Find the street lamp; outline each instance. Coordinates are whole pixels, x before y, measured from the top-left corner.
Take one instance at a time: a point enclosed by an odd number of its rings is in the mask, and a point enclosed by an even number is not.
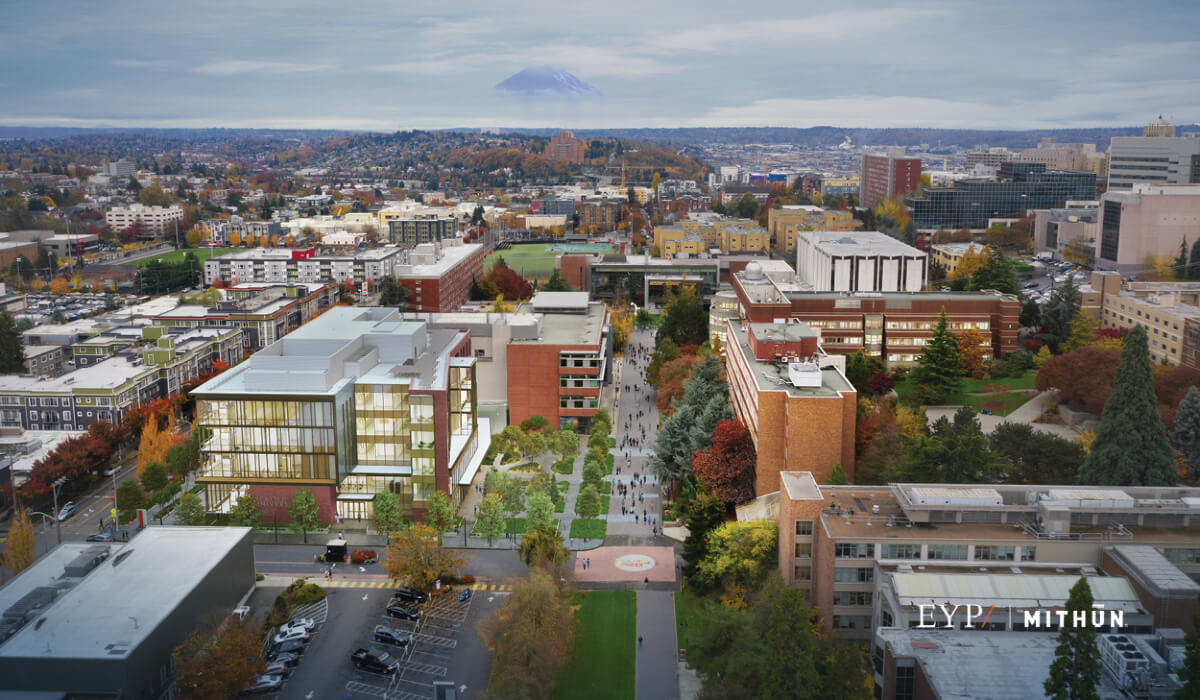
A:
[[[57,490],[69,480],[64,476],[54,481],[52,485],[53,502],[54,508],[57,539],[57,544],[61,544],[61,521],[60,514],[57,503]]]

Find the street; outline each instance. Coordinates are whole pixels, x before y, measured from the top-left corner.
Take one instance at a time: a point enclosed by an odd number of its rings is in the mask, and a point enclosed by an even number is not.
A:
[[[260,544],[255,546],[256,571],[267,574],[323,575],[329,564],[314,562],[314,556],[324,553],[324,545],[280,545]],[[461,572],[490,580],[510,580],[522,577],[528,573],[528,569],[511,550],[453,549],[453,553],[466,561]],[[334,573],[357,575],[383,575],[387,572],[381,563],[360,565],[345,563],[335,565]],[[386,546],[370,546],[379,553],[381,560],[386,558]]]
[[[113,499],[113,481],[111,477],[104,477],[90,494],[73,499],[76,509],[74,515],[61,523],[61,537],[63,542],[75,542],[84,541],[87,536],[103,532],[111,532]],[[40,556],[57,545],[58,539],[54,519],[35,514],[30,517],[34,527],[37,550]],[[136,475],[136,452],[123,463],[116,479],[118,484],[125,479]],[[59,509],[68,503],[60,494]],[[125,528],[132,536],[134,527],[130,526]],[[120,531],[113,535],[120,540]],[[54,515],[46,512],[47,517]]]

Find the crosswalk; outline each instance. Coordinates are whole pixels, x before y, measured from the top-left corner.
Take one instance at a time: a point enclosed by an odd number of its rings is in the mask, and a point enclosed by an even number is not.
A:
[[[314,582],[326,588],[352,588],[375,589],[394,589],[400,586],[399,582],[388,580],[365,580],[335,579],[333,580],[319,580]],[[487,583],[475,583],[468,587],[475,591],[511,591],[513,587],[509,584]]]

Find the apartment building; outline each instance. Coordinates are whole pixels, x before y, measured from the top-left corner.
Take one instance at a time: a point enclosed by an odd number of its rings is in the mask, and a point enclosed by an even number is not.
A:
[[[76,362],[78,368],[55,377],[5,375],[0,378],[0,427],[19,427],[30,430],[84,430],[95,421],[120,423],[127,409],[183,390],[184,385],[209,370],[217,359],[233,365],[241,356],[240,329],[195,329],[184,332],[171,332],[164,328],[149,326],[138,330],[141,341],[112,356],[93,362]]]
[[[438,242],[456,237],[457,231],[457,221],[454,217],[438,216],[415,216],[391,219],[387,224],[389,241],[404,248],[413,248],[419,244],[424,243]]]
[[[65,359],[62,345],[24,345],[23,349],[27,370],[30,375],[44,377],[56,377],[65,370]]]
[[[912,219],[917,228],[986,229],[990,218],[1022,218],[1029,209],[1063,208],[1068,201],[1096,200],[1096,174],[1091,172],[1047,171],[1043,164],[1010,162],[1002,165],[997,178],[968,178],[957,181],[952,186],[924,188],[920,196],[906,196],[904,205],[912,211]]]
[[[176,205],[168,207],[143,205],[138,203],[123,206],[113,207],[106,212],[106,224],[112,230],[119,231],[132,227],[139,232],[142,239],[162,238],[174,235],[178,226],[182,224],[183,216],[182,209]]]
[[[731,402],[735,416],[747,426],[756,448],[755,490],[758,497],[780,490],[780,472],[802,464],[818,481],[825,482],[839,463],[849,478],[853,478],[857,393],[836,365],[845,363],[826,356],[819,346],[819,332],[800,322],[772,323],[749,323],[726,321],[725,357]]]
[[[475,360],[471,355],[469,331],[433,329],[423,322],[405,321],[395,309],[336,307],[191,392],[198,402],[197,424],[208,431],[197,482],[205,486],[208,509],[225,513],[243,492],[257,498],[266,518],[288,519],[287,506],[298,489],[310,489],[316,497],[321,523],[331,523],[340,515],[346,526],[363,527],[372,518],[374,495],[389,490],[399,498],[403,519],[421,519],[430,496],[437,490],[449,494],[457,504],[478,468],[490,440],[490,426],[476,418]]]
[[[844,291],[881,292],[897,291],[918,292],[923,289],[927,275],[927,254],[892,237],[875,231],[842,232],[820,231],[802,231],[797,234],[796,253],[796,269],[800,280],[816,291]]]
[[[284,230],[279,221],[248,221],[239,216],[235,215],[227,219],[211,219],[202,221],[199,227],[207,232],[209,241],[222,245],[229,245],[232,234],[237,233],[241,241],[252,240],[257,241],[264,236],[269,240],[274,236],[284,236]]]
[[[770,248],[770,236],[767,230],[748,220],[735,219],[698,222],[686,221],[674,226],[657,226],[654,230],[654,244],[658,247],[662,257],[693,256],[714,252],[722,254],[739,253],[767,253]]]
[[[930,245],[931,263],[940,264],[947,273],[954,271],[963,258],[968,252],[974,255],[983,254],[986,249],[984,245],[977,243],[947,243]]]
[[[1200,496],[1200,489],[1176,487],[1125,487],[899,484],[880,486],[821,486],[809,471],[784,471],[779,496],[779,567],[788,584],[804,590],[821,612],[826,631],[848,639],[869,640],[877,628],[912,627],[919,612],[912,599],[934,604],[961,597],[983,597],[993,590],[997,607],[991,631],[1024,632],[1022,608],[1062,606],[1065,569],[1100,578],[1098,598],[1127,606],[1127,622],[1142,632],[1153,626],[1190,628],[1200,584],[1200,520],[1191,504]],[[1041,595],[1017,595],[1015,584],[1042,591]]]
[[[210,258],[204,261],[204,282],[210,286],[220,280],[228,285],[243,282],[264,283],[342,283],[348,280],[358,287],[365,282],[375,282],[382,277],[396,274],[397,267],[409,261],[409,250],[396,247],[383,247],[342,255],[318,255],[315,249],[279,249],[259,248]]]
[[[512,334],[507,346],[507,394],[509,406],[509,423],[516,424],[537,414],[546,418],[552,426],[578,425],[580,432],[586,432],[599,405],[601,388],[611,381],[612,347],[607,307],[602,303],[590,302],[587,292],[537,292],[530,301],[519,306],[512,322]]]
[[[768,229],[773,241],[774,248],[777,252],[790,257],[795,251],[798,233],[802,231],[852,231],[855,227],[853,216],[850,211],[829,210],[809,205],[785,205],[780,207],[770,209],[768,213]]]
[[[579,225],[581,231],[587,231],[606,232],[615,230],[621,218],[621,202],[604,199],[597,201],[581,201],[578,210],[580,217]]]
[[[768,323],[780,318],[795,319],[821,331],[821,347],[831,354],[854,354],[860,350],[883,360],[889,366],[911,365],[918,360],[944,309],[953,332],[973,328],[981,331],[989,345],[985,354],[990,358],[1017,351],[1019,302],[1015,296],[994,292],[872,292],[866,293],[809,291],[780,273],[766,275],[760,266],[748,265],[745,270],[731,275],[731,284],[739,299],[741,318],[747,321]]]
[[[460,244],[462,239],[449,239],[440,243],[419,244],[412,250],[408,264],[398,264],[394,271],[398,282],[412,293],[407,303],[407,310],[425,312],[453,311],[468,301],[472,281],[482,273],[489,248],[481,244]]]
[[[920,188],[920,180],[922,165],[921,158],[905,157],[905,148],[889,148],[883,153],[864,152],[861,157],[861,182],[859,192],[859,206],[873,208],[878,202],[903,196]]]
[[[210,307],[193,304],[182,304],[152,318],[153,324],[170,328],[233,327],[241,331],[244,352],[254,352],[276,341],[337,303],[340,292],[338,285],[327,283],[303,283],[279,284],[246,282],[225,288],[225,299]]]
[[[571,163],[582,163],[585,158],[587,149],[586,141],[574,137],[570,131],[563,131],[548,141],[545,151],[545,156],[549,159]]]
[[[1118,270],[1127,276],[1153,267],[1154,258],[1165,257],[1174,258],[1185,241],[1189,250],[1200,237],[1200,185],[1161,185],[1138,183],[1125,192],[1106,192],[1100,200],[1099,233],[1095,264],[1098,269]]]

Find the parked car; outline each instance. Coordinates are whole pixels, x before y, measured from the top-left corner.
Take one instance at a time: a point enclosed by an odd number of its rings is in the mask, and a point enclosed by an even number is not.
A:
[[[378,649],[365,649],[361,648],[352,653],[351,660],[356,668],[384,674],[393,674],[397,669],[400,663],[385,651]]]
[[[400,586],[393,590],[392,596],[394,600],[398,600],[404,602],[420,604],[426,602],[428,598],[427,594],[421,591],[408,587]]]
[[[98,534],[93,534],[86,537],[86,542],[102,542],[109,543],[115,541],[112,535],[108,533],[100,533]]]
[[[268,675],[264,674],[257,677],[254,683],[241,691],[241,695],[248,695],[265,693],[279,690],[282,686],[283,680],[282,676],[276,675]]]
[[[305,647],[305,642],[300,640],[292,639],[274,645],[268,654],[268,660],[273,661],[278,654],[283,653],[293,653],[299,655],[303,654]]]
[[[468,588],[465,588],[462,593],[459,594],[458,598],[459,602],[468,600],[472,594],[472,589]]]
[[[315,628],[316,624],[314,619],[310,618],[295,618],[281,626],[280,631],[289,630],[302,629],[311,633]]]
[[[292,652],[281,652],[269,658],[269,664],[281,664],[289,669],[293,669],[299,664],[300,658],[299,654]]]
[[[411,638],[408,634],[395,629],[386,625],[377,625],[374,629],[374,639],[376,641],[397,646],[407,646],[410,642]]]
[[[288,641],[295,640],[307,643],[310,639],[310,634],[306,629],[300,628],[290,629],[283,629],[273,637],[274,644],[281,644]]]
[[[276,661],[269,663],[265,668],[262,675],[275,675],[285,677],[289,677],[295,665],[296,664],[290,665],[277,659]]]
[[[390,616],[410,620],[417,620],[420,616],[421,612],[417,609],[394,600],[387,606],[386,612]]]
[[[76,507],[72,500],[60,508],[57,518],[60,521],[64,521],[74,515]]]

